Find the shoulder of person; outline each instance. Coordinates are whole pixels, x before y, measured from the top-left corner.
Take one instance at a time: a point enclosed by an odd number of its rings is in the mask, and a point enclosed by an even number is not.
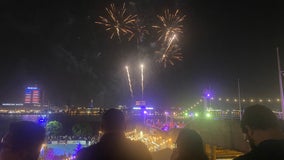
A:
[[[249,152],[245,154],[237,157],[232,160],[253,160],[256,159],[252,157],[256,157],[254,155],[256,154],[252,152]]]
[[[148,149],[146,145],[143,142],[139,141],[131,141],[133,154],[134,153],[136,153],[136,156],[140,156],[135,159],[139,160],[151,160],[152,158],[151,154]]]

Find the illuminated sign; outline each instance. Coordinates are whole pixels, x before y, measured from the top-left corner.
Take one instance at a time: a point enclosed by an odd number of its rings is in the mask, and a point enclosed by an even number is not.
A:
[[[32,94],[32,90],[28,89],[30,87],[27,87],[25,91],[25,98],[24,103],[31,103]]]
[[[146,102],[144,101],[136,101],[136,105],[139,106],[145,106],[146,104]]]
[[[32,93],[32,103],[39,103],[39,90],[33,90]]]

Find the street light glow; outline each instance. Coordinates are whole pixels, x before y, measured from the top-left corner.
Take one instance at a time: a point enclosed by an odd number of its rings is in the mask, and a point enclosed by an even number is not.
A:
[[[206,117],[208,118],[212,116],[211,115],[210,113],[206,113]]]
[[[130,92],[131,94],[132,99],[133,97],[133,92],[131,80],[129,71],[128,66],[125,66],[128,80]]]

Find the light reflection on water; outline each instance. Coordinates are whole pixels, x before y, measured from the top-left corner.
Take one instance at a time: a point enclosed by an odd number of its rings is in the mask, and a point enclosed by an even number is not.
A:
[[[8,122],[13,121],[11,122],[15,121],[19,121],[23,120],[28,121],[32,121],[36,122],[39,117],[43,115],[0,115],[0,118],[1,122],[10,121]]]

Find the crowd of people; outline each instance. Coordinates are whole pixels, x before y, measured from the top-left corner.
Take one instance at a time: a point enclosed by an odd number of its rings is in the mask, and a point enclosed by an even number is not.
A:
[[[265,106],[259,105],[254,105],[246,108],[241,120],[241,127],[242,131],[245,136],[245,141],[247,141],[251,149],[249,152],[234,159],[235,160],[268,160],[272,159],[277,160],[284,160],[284,134],[279,123],[279,121],[273,112]],[[101,128],[103,135],[98,143],[92,145],[79,151],[76,158],[78,160],[135,160],[151,160],[152,158],[145,144],[139,141],[132,141],[125,137],[124,133],[126,128],[125,118],[122,112],[116,109],[110,109],[104,113],[102,117]],[[2,138],[0,148],[0,160],[37,160],[40,152],[41,147],[45,139],[45,129],[39,125],[35,123],[27,121],[21,121],[12,123],[6,135]],[[176,141],[176,147],[171,156],[171,160],[207,160],[209,159],[206,154],[201,136],[195,131],[189,128],[185,128],[180,131]]]
[[[183,121],[174,121],[172,118],[168,121],[161,121],[160,119],[154,120],[156,119],[147,119],[145,124],[148,126],[152,127],[150,128],[155,128],[162,131],[168,131],[172,129],[180,128],[184,128],[185,126],[185,122]]]

